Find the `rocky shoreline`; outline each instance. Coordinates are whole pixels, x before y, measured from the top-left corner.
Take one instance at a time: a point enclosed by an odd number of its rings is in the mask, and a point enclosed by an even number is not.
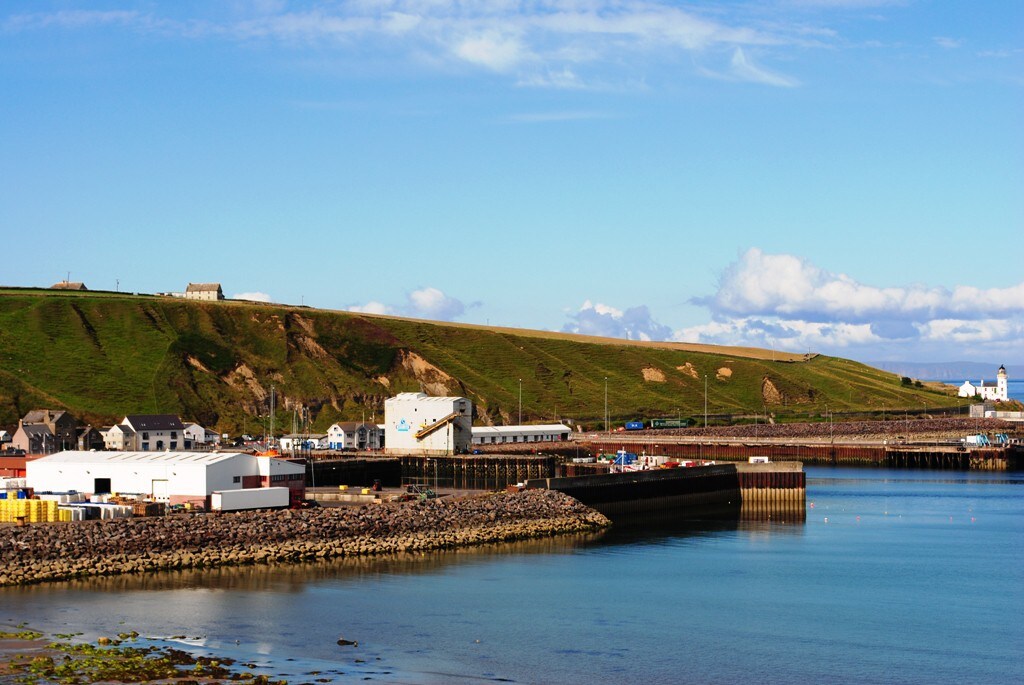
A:
[[[489,494],[456,499],[439,499],[348,508],[328,508],[221,514],[200,514],[0,527],[0,586],[21,585],[86,577],[181,569],[218,567],[280,562],[300,562],[328,558],[436,550],[595,531],[611,524],[603,515],[556,491],[531,490],[522,492]]]

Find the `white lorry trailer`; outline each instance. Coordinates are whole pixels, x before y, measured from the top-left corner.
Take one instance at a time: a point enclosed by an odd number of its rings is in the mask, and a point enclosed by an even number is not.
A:
[[[256,488],[214,491],[211,495],[211,511],[236,511],[256,509],[266,509],[287,508],[290,503],[290,493],[287,487],[269,487],[265,488]]]

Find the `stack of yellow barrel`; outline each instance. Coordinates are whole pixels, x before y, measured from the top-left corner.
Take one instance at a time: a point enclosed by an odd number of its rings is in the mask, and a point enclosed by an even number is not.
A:
[[[12,523],[21,521],[28,522],[53,522],[62,520],[56,501],[44,501],[36,499],[5,499],[0,501],[0,522]]]

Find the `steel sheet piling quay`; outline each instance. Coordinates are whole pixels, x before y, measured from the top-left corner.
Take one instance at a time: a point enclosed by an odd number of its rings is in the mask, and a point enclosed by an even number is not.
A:
[[[609,516],[657,513],[703,516],[708,514],[734,516],[751,520],[764,520],[781,517],[790,520],[805,521],[806,481],[800,462],[761,464],[728,464],[633,471],[530,480],[525,487],[554,489],[569,495]]]
[[[581,445],[598,452],[613,452],[619,449],[637,453],[658,454],[680,459],[745,461],[751,456],[767,456],[773,461],[793,460],[815,465],[872,466],[950,470],[976,470],[997,471],[1016,470],[1024,467],[1024,446],[1016,444],[984,447],[965,445],[959,442],[880,442],[859,444],[850,442],[795,441],[718,439],[686,440],[645,436],[612,437],[592,436],[577,439]]]

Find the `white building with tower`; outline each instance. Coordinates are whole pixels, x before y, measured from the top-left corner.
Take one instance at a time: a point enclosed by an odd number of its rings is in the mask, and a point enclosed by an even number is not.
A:
[[[472,402],[463,397],[430,397],[423,393],[401,393],[385,401],[385,454],[395,454],[450,455],[468,452],[472,441]]]
[[[999,401],[1008,401],[1008,377],[1005,367],[1001,365],[997,372],[997,379],[995,384],[987,383],[982,379],[977,386],[966,380],[959,388],[958,394],[960,397],[977,398],[982,400]]]

